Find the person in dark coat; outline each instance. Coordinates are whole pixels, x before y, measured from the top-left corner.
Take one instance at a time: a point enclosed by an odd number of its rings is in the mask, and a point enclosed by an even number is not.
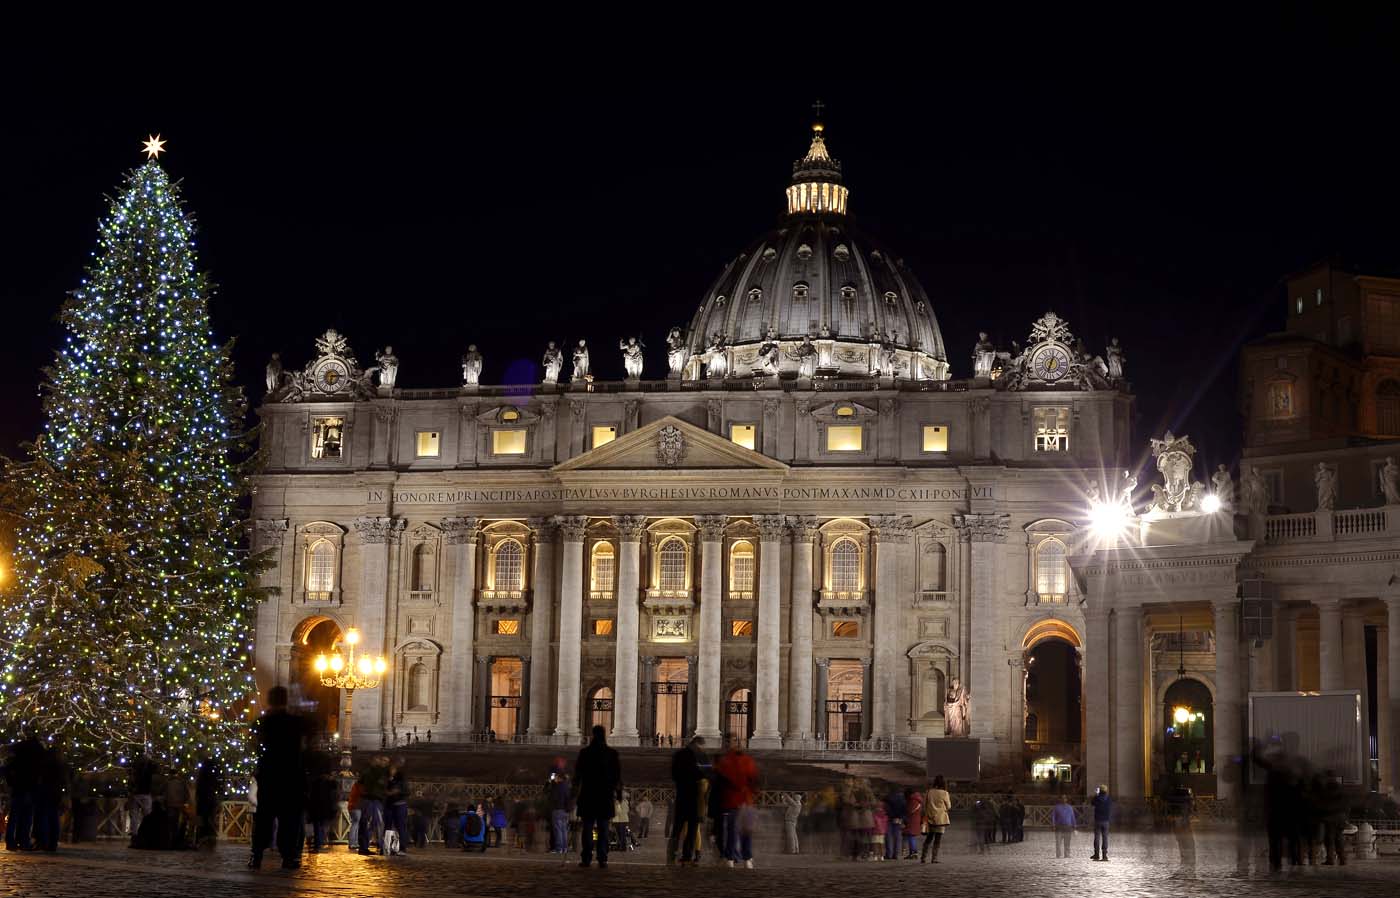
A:
[[[590,866],[593,854],[595,830],[597,839],[597,854],[600,868],[607,867],[608,839],[615,803],[621,800],[622,782],[619,753],[607,745],[605,729],[601,726],[593,726],[591,742],[580,752],[575,763],[573,791],[581,824],[581,868]]]
[[[38,848],[50,852],[56,851],[60,833],[60,812],[63,799],[69,788],[69,770],[58,747],[52,746],[43,749],[39,759],[39,772],[34,803],[34,833]]]
[[[677,846],[682,845],[680,860],[684,863],[693,862],[700,816],[699,799],[699,786],[709,766],[709,760],[704,751],[704,741],[702,737],[696,736],[685,746],[674,754],[672,759],[671,774],[675,789],[673,813],[667,818],[670,834],[667,850],[667,864],[674,863],[677,857]]]
[[[206,759],[200,766],[196,776],[195,787],[196,823],[196,846],[202,850],[213,850],[217,842],[218,828],[218,817],[225,790],[225,774],[221,763],[213,759]]]
[[[5,767],[5,778],[10,798],[10,809],[6,819],[5,838],[6,849],[11,851],[32,849],[31,834],[34,822],[34,808],[35,794],[38,790],[43,751],[42,746],[36,738],[30,736],[10,746],[9,759]]]
[[[287,711],[288,693],[286,687],[274,686],[267,693],[268,708],[256,726],[257,758],[255,772],[258,790],[258,803],[255,815],[252,851],[248,866],[253,869],[260,869],[263,853],[270,845],[275,820],[277,831],[278,849],[284,869],[299,869],[304,838],[304,810],[306,791],[304,745],[307,729],[304,719]]]
[[[339,778],[335,761],[329,753],[319,751],[308,754],[308,764],[310,784],[307,807],[307,816],[312,826],[313,838],[312,853],[321,852],[329,849],[330,828],[338,812]]]

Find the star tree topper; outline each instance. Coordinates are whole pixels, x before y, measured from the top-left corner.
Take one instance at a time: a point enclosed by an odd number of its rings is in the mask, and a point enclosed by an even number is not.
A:
[[[147,155],[149,159],[158,159],[159,154],[165,151],[164,148],[165,140],[161,139],[160,134],[150,135],[143,145],[143,150]]]

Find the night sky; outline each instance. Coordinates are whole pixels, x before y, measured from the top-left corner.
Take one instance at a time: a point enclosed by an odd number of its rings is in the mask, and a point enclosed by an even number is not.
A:
[[[95,244],[95,221],[150,131],[169,140],[165,162],[199,221],[202,265],[219,287],[211,305],[219,337],[235,339],[239,379],[260,399],[263,363],[274,350],[294,369],[313,356],[312,339],[329,326],[344,332],[363,365],[387,342],[401,359],[401,387],[456,386],[468,341],[486,354],[485,383],[536,379],[544,343],[589,339],[598,377],[622,377],[617,338],[640,332],[648,345],[648,377],[664,377],[664,332],[688,320],[724,263],[780,219],[792,161],[806,152],[814,99],[824,101],[829,149],[843,163],[853,220],[902,255],[930,293],[956,377],[969,377],[976,331],[986,328],[1003,347],[1052,308],[1096,351],[1120,336],[1138,401],[1136,444],[1168,427],[1191,434],[1209,464],[1235,459],[1240,445],[1235,359],[1241,343],[1283,326],[1283,277],[1327,257],[1372,274],[1400,274],[1400,52],[1395,22],[1334,22],[1293,11],[1270,21],[1180,23],[1183,35],[1137,23],[1102,37],[960,32],[951,22],[908,49],[869,43],[839,62],[808,48],[801,63],[782,63],[778,44],[749,36],[763,52],[673,55],[661,47],[628,56],[533,39],[526,50],[481,39],[459,59],[316,59],[200,85],[198,99],[147,89],[106,105],[49,103],[42,114],[9,120],[0,224],[6,339],[0,452],[11,454],[39,428],[38,374],[61,340],[55,312]]]

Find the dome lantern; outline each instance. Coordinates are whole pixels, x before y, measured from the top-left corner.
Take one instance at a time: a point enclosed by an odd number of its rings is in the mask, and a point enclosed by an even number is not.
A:
[[[788,214],[826,214],[845,215],[849,190],[841,183],[841,163],[832,157],[826,147],[823,124],[819,121],[812,125],[813,135],[807,155],[793,163],[792,185],[787,188]]]

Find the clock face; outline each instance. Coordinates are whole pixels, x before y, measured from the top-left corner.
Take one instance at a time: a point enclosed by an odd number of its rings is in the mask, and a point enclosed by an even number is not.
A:
[[[335,393],[341,391],[345,386],[348,376],[348,370],[344,364],[334,359],[328,359],[321,362],[315,370],[315,382],[318,389],[325,393]]]
[[[1070,358],[1068,352],[1060,346],[1052,345],[1043,348],[1037,352],[1032,361],[1032,372],[1037,378],[1049,382],[1054,382],[1067,374],[1070,366]]]

